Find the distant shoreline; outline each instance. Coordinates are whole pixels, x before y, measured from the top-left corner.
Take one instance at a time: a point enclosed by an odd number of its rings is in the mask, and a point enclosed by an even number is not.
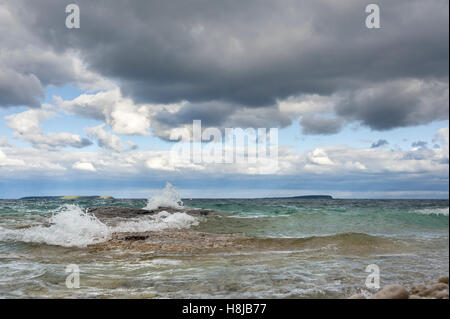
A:
[[[298,196],[280,197],[264,197],[261,199],[335,199],[330,195],[305,195],[303,196]]]
[[[28,196],[19,198],[19,199],[24,200],[47,199],[59,199],[63,200],[80,199],[117,199],[111,196],[101,196],[95,195],[93,196]],[[263,197],[259,199],[335,199],[330,195],[306,195],[302,196],[298,196],[280,197]],[[204,199],[202,198],[185,198],[182,200],[199,199]]]
[[[218,200],[231,199],[240,200],[269,199],[316,199],[313,196],[319,196],[317,199],[342,200],[430,200],[449,201],[449,198],[441,198],[437,197],[427,198],[381,198],[376,197],[372,198],[361,198],[339,197],[337,198],[330,195],[305,195],[306,196],[268,197],[200,197],[183,197],[181,201],[200,200]],[[46,200],[55,199],[68,200],[91,199],[121,200],[147,200],[149,197],[115,197],[111,196],[88,195],[84,196],[28,196],[17,198],[0,198],[0,200]],[[314,198],[308,198],[311,196]]]
[[[63,200],[88,199],[115,199],[114,197],[110,196],[99,196],[95,195],[93,196],[29,196],[20,198],[18,199],[25,200],[44,199],[59,199]]]

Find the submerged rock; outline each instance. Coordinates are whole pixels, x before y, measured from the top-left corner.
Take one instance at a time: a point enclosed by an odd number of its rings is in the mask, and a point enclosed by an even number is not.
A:
[[[131,251],[156,252],[159,253],[192,253],[226,251],[231,251],[242,248],[247,247],[241,243],[241,238],[237,236],[224,234],[214,234],[195,231],[187,229],[167,229],[163,231],[134,232],[122,233],[114,233],[110,241],[90,246],[90,248],[96,250],[121,249]]]
[[[124,218],[131,218],[138,217],[144,215],[150,215],[159,213],[163,211],[170,213],[183,212],[192,215],[202,215],[202,216],[211,214],[213,212],[211,210],[190,208],[190,207],[177,208],[165,207],[161,207],[157,209],[152,210],[148,210],[137,208],[132,207],[110,206],[101,206],[99,207],[90,207],[86,209],[86,212],[91,213],[100,219],[117,217]]]
[[[153,212],[147,211],[143,209],[128,207],[121,207],[107,206],[102,207],[90,207],[86,209],[86,212],[94,215],[98,218],[109,217],[121,217],[125,218],[136,217],[140,215],[153,214]]]

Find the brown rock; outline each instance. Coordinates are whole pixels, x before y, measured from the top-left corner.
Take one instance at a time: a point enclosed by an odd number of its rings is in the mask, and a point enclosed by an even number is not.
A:
[[[448,290],[437,291],[432,294],[432,297],[438,299],[449,299],[449,290],[447,289]]]
[[[191,215],[201,215],[203,216],[211,214],[213,212],[211,210],[203,209],[199,209],[187,207],[178,208],[162,207],[152,210],[148,210],[137,208],[132,207],[110,206],[102,206],[98,207],[90,207],[86,209],[86,212],[93,214],[101,220],[118,217],[123,218],[132,218],[141,216],[146,215],[151,215],[159,213],[165,211],[169,213],[184,212]]]
[[[371,299],[408,299],[409,297],[409,293],[405,287],[398,285],[391,285],[393,286],[388,286],[382,289],[372,296]]]
[[[432,288],[435,290],[442,290],[449,289],[449,288],[448,284],[442,283],[437,283],[435,284],[434,284]]]
[[[426,286],[422,285],[416,285],[412,287],[410,293],[413,295],[418,295],[423,292],[427,290],[428,288]]]
[[[372,299],[438,299],[449,299],[449,292],[448,277],[445,276],[440,278],[437,282],[430,282],[425,284],[419,285],[415,285],[410,288],[409,292],[402,286],[398,285],[388,286],[378,291],[377,293],[370,297],[367,298]],[[368,299],[362,294],[355,294],[347,299]]]
[[[441,291],[448,290],[448,285],[443,283],[437,283],[430,287],[426,290],[419,293],[420,296],[433,297],[434,297],[434,294]]]

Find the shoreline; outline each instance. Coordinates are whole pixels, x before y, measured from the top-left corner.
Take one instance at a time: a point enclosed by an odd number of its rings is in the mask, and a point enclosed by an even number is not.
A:
[[[375,237],[364,234],[354,233],[337,234],[332,236],[314,236],[306,238],[253,238],[231,234],[220,234],[188,229],[166,229],[161,231],[129,232],[113,233],[111,240],[93,245],[89,245],[89,249],[100,250],[118,249],[123,251],[150,252],[157,254],[178,254],[183,255],[237,252],[258,252],[294,250],[300,251],[304,249],[318,248],[332,244],[336,245],[340,253],[363,254],[362,246],[366,251],[367,245],[371,245],[370,253],[401,248],[404,252],[409,248],[391,239],[380,237]],[[371,295],[362,293],[341,297],[345,299],[449,299],[448,277],[441,277],[438,281],[406,287],[401,285],[392,285],[383,287]],[[153,215],[165,210],[171,213],[183,211],[192,216],[201,216],[212,215],[216,212],[211,210],[189,209],[180,209],[163,207],[149,211],[134,208],[118,207],[93,207],[85,210],[102,220],[114,217],[131,218],[144,215]]]
[[[439,278],[437,282],[429,282],[424,284],[414,285],[408,289],[407,287],[400,285],[390,285],[385,287],[381,289],[377,292],[370,296],[367,296],[361,293],[353,295],[346,299],[449,299],[449,279],[448,275],[443,277]]]

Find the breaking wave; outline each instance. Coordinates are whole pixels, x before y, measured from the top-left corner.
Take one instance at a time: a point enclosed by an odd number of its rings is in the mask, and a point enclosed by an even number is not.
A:
[[[163,211],[157,214],[137,219],[129,220],[120,222],[115,225],[107,225],[91,214],[85,212],[79,206],[66,204],[60,207],[57,211],[45,224],[18,229],[12,229],[0,227],[0,241],[14,241],[30,243],[36,243],[68,247],[85,247],[89,245],[105,242],[111,239],[113,233],[131,232],[158,231],[173,228],[180,229],[198,225],[198,219],[185,213],[170,213]]]
[[[179,194],[174,186],[167,182],[164,189],[156,193],[150,198],[148,199],[147,204],[144,209],[148,210],[152,210],[157,209],[161,207],[178,208],[183,208],[183,203],[180,198]]]
[[[138,219],[129,220],[120,222],[112,228],[113,233],[128,232],[138,232],[155,231],[159,231],[171,228],[179,229],[183,228],[187,228],[193,226],[197,226],[199,223],[198,219],[185,213],[170,213],[163,211],[159,213],[151,216],[142,217]]]
[[[414,213],[428,215],[438,215],[449,216],[449,207],[445,207],[447,208],[430,208],[415,210]]]
[[[70,247],[74,246],[79,247],[85,247],[88,245],[106,241],[110,239],[111,233],[109,227],[97,219],[95,216],[85,213],[79,206],[66,204],[60,207],[57,213],[50,217],[47,224],[21,229],[10,229],[0,228],[0,241],[17,241],[33,243],[42,243],[61,246]]]
[[[312,236],[300,238],[254,238],[244,239],[252,245],[259,248],[284,250],[289,249],[315,249],[340,250],[350,252],[367,252],[376,253],[380,251],[384,252],[394,250],[403,249],[403,251],[408,248],[403,242],[395,239],[382,236],[369,235],[364,233],[346,232],[347,233],[342,233],[319,236]]]

